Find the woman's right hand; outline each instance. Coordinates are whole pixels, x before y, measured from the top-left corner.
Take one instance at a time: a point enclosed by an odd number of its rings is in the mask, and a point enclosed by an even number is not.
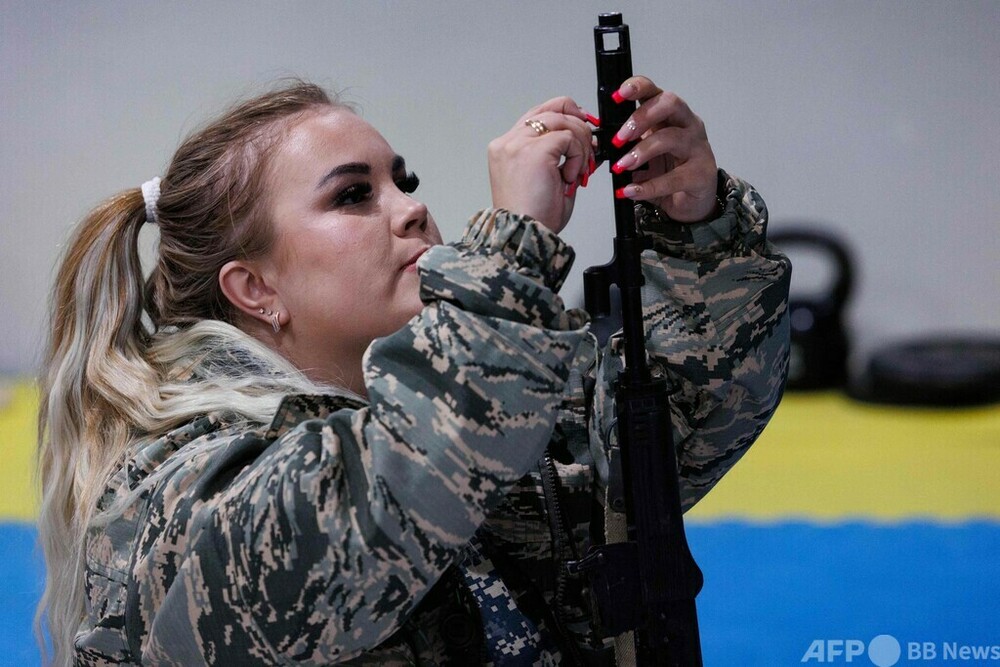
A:
[[[493,206],[531,217],[557,233],[565,227],[572,213],[577,185],[583,185],[596,168],[591,130],[587,123],[587,115],[571,98],[559,96],[530,110],[506,133],[489,143],[488,154]]]

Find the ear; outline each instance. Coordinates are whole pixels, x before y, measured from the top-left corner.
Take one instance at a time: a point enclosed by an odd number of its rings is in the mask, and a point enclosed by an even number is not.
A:
[[[270,322],[268,312],[284,310],[279,295],[269,283],[260,267],[253,263],[240,260],[234,260],[227,263],[220,269],[219,276],[220,288],[227,299],[240,311],[251,318],[266,324]]]

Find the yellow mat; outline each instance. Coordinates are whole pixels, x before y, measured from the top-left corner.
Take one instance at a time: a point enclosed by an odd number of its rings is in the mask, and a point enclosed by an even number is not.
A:
[[[787,394],[771,423],[747,455],[688,516],[689,520],[712,521],[723,519],[836,521],[850,519],[884,520],[925,519],[956,521],[978,518],[1000,519],[1000,407],[954,410],[931,410],[864,406],[833,392],[816,394]],[[0,520],[33,520],[37,511],[37,497],[32,478],[38,393],[27,382],[7,386],[0,402],[0,430],[3,454],[0,469]]]
[[[744,458],[690,514],[691,518],[716,520],[725,517],[770,520],[794,518],[825,521],[857,519],[895,520],[928,518],[947,521],[1000,518],[1000,406],[948,410],[873,406],[852,401],[837,393],[790,393],[786,395],[769,426]]]
[[[0,386],[0,520],[33,520],[37,513],[37,497],[33,478],[36,435],[36,416],[39,397],[32,383],[22,382],[17,384],[5,383]]]

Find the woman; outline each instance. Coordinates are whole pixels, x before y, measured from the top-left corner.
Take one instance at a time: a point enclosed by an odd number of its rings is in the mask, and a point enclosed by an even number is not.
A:
[[[565,97],[535,107],[488,148],[493,206],[473,217],[460,244],[443,245],[432,216],[412,195],[418,181],[375,129],[313,85],[296,84],[241,104],[183,143],[162,180],[120,194],[85,219],[66,253],[55,286],[40,428],[40,466],[44,494],[40,531],[49,568],[43,604],[58,663],[243,664],[457,664],[612,663],[590,613],[589,592],[582,581],[567,580],[560,563],[603,539],[609,453],[615,446],[609,381],[620,365],[617,339],[599,351],[581,312],[565,309],[557,294],[573,254],[557,235],[570,219],[576,188],[596,169],[587,114]],[[683,101],[640,76],[625,81],[618,94],[642,103],[618,138],[638,142],[614,169],[648,166],[623,195],[635,199],[656,248],[646,261],[648,345],[655,370],[670,374],[684,506],[692,506],[747,449],[778,403],[786,369],[788,263],[766,245],[764,204],[748,185],[718,170],[702,124]],[[135,243],[146,221],[159,228],[159,253],[151,274],[144,283]]]

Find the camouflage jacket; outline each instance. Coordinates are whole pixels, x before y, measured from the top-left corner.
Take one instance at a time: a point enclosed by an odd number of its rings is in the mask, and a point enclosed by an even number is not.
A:
[[[425,309],[398,332],[373,342],[363,362],[368,401],[341,395],[286,396],[270,424],[253,424],[226,414],[207,414],[137,449],[110,481],[102,505],[130,493],[125,511],[91,526],[86,546],[86,617],[75,640],[77,664],[253,665],[276,664],[612,664],[595,632],[587,584],[565,576],[563,563],[603,539],[609,451],[616,446],[609,381],[621,366],[617,336],[599,350],[583,312],[565,309],[557,291],[572,261],[572,250],[532,219],[490,209],[473,218],[461,243],[431,248],[418,263]],[[655,243],[644,255],[644,309],[651,366],[672,380],[671,406],[684,506],[691,507],[741,457],[763,428],[779,401],[786,373],[789,264],[765,240],[766,208],[751,186],[720,172],[727,208],[716,221],[682,226],[644,210],[642,224]]]

